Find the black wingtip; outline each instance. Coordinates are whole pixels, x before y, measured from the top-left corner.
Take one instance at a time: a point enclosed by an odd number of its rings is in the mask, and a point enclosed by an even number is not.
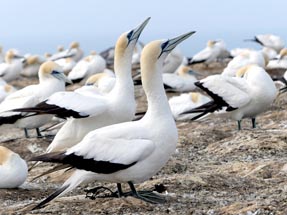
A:
[[[0,117],[0,125],[7,124],[14,124],[15,122],[23,117],[22,114],[16,114],[18,115],[14,115],[5,117]]]
[[[54,199],[58,196],[69,187],[69,185],[65,185],[67,186],[64,186],[60,188],[53,193],[37,205],[31,209],[31,211],[35,210],[40,209],[46,206],[46,204],[53,200]]]

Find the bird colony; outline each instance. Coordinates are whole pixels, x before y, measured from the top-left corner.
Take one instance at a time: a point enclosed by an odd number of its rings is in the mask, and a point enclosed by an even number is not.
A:
[[[259,214],[264,210],[254,196],[252,205],[247,196],[242,197],[242,201],[250,205],[249,209],[238,206],[240,210],[235,207],[229,197],[226,201],[220,195],[212,201],[210,199],[219,183],[232,187],[240,194],[238,181],[231,177],[239,179],[245,189],[261,190],[249,181],[257,180],[254,174],[272,166],[275,161],[270,157],[266,156],[263,163],[253,168],[249,165],[260,162],[250,155],[246,145],[240,145],[238,138],[250,143],[252,148],[260,151],[261,145],[253,139],[268,139],[268,133],[286,129],[286,125],[271,125],[272,118],[266,119],[266,114],[283,107],[277,103],[283,97],[287,87],[287,48],[281,38],[272,34],[258,35],[251,39],[246,39],[246,47],[251,42],[256,42],[261,49],[239,48],[228,50],[223,40],[209,40],[204,49],[191,57],[184,56],[177,45],[185,42],[195,31],[180,32],[176,35],[166,35],[167,39],[155,39],[144,44],[139,40],[151,19],[149,17],[136,27],[119,35],[115,45],[99,53],[93,50],[86,56],[78,43],[73,41],[67,49],[60,45],[54,54],[47,53],[43,55],[21,54],[17,49],[10,49],[0,56],[0,190],[1,207],[13,212],[30,213],[35,210],[45,212],[70,213],[82,204],[81,212],[94,214],[100,211],[89,212],[89,207],[98,208],[111,203],[106,213],[124,213],[123,206],[127,213],[150,212],[161,214],[182,212],[187,213],[199,212],[206,214],[251,214]],[[209,176],[200,172],[204,170],[210,174],[223,162],[230,163],[229,178],[217,178],[213,184],[215,190],[207,189]],[[271,180],[273,174],[287,174],[287,161],[279,160],[280,171],[265,177]],[[286,137],[282,132],[276,137],[282,140],[281,153],[286,149]],[[230,160],[229,156],[234,147],[239,151],[239,159]],[[184,202],[184,199],[189,199],[185,209],[175,208],[176,203]],[[192,195],[199,190],[205,191],[199,201]],[[205,210],[196,210],[208,201],[214,202]],[[62,208],[55,207],[59,202],[63,204]],[[221,172],[217,169],[213,176]],[[284,121],[282,113],[279,117]],[[247,164],[243,168],[242,162]]]

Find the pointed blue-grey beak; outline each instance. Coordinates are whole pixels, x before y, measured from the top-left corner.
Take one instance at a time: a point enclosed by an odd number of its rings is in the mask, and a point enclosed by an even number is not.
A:
[[[128,45],[131,41],[135,40],[137,41],[141,34],[143,30],[151,18],[152,17],[148,17],[144,22],[134,29],[129,32],[127,36],[128,38]]]
[[[165,52],[169,53],[170,52],[180,43],[195,33],[197,31],[191,31],[193,32],[189,32],[185,34],[184,34],[172,39],[170,39],[163,43],[162,44],[161,46],[162,50],[159,56],[158,57],[158,58]]]

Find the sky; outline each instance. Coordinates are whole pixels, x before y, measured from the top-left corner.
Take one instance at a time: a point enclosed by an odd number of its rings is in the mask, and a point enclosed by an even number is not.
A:
[[[119,35],[124,32],[134,28],[149,16],[152,18],[139,39],[145,43],[157,39],[168,39],[190,31],[197,31],[194,35],[182,43],[179,47],[186,56],[190,56],[204,48],[208,39],[224,39],[228,49],[239,47],[250,47],[260,49],[259,45],[243,42],[243,39],[250,38],[258,34],[270,33],[280,35],[286,42],[287,36],[287,24],[285,16],[287,5],[287,0],[274,0],[270,1],[258,0],[242,0],[238,1],[224,0],[178,0],[174,1],[168,0],[163,1],[149,0],[138,1],[134,0],[101,0],[83,0],[79,1],[67,0],[27,0],[21,1],[17,0],[1,1],[1,17],[0,24],[1,28],[0,43],[4,49],[15,48],[19,49],[21,53],[42,54],[46,52],[55,52],[58,45],[68,46],[71,41],[79,41],[87,55],[91,49],[99,52],[114,45]]]

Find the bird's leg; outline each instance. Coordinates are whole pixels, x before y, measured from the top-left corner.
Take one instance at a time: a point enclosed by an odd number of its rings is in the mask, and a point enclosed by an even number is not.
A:
[[[242,130],[241,129],[241,120],[239,120],[237,121],[238,125],[238,131]]]
[[[25,137],[27,138],[31,138],[30,137],[28,133],[28,129],[26,128],[24,128]]]
[[[120,183],[117,183],[117,187],[118,191],[116,192],[119,198],[123,196],[124,196],[124,194],[122,190],[122,187]]]
[[[97,198],[103,198],[118,197],[118,196],[117,192],[114,192],[110,189],[106,187],[102,186],[100,186],[93,188],[89,189],[85,189],[86,194],[86,198],[89,198],[93,200]],[[106,194],[101,196],[98,194],[103,193],[106,191],[110,192],[110,194]]]
[[[36,128],[37,138],[42,138],[43,137],[41,133],[39,128]]]
[[[252,128],[256,128],[256,118],[252,118]]]
[[[152,192],[154,191],[141,191],[137,192],[132,182],[129,181],[128,183],[130,187],[132,192],[126,193],[123,195],[128,196],[131,194],[134,197],[150,203],[155,204],[161,204],[165,202],[165,199],[162,197]]]

